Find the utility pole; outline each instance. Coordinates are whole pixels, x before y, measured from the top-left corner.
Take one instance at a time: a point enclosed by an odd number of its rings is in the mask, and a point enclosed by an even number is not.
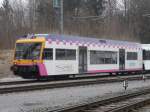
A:
[[[63,34],[64,30],[63,32],[64,28],[64,23],[63,10],[63,0],[53,0],[53,7],[55,8],[57,15],[58,13],[59,19],[59,25],[60,29],[59,27],[60,31],[60,34]]]
[[[60,33],[63,34],[64,26],[64,22],[63,18],[64,20],[63,15],[63,0],[61,0],[60,6],[61,4],[60,9]]]

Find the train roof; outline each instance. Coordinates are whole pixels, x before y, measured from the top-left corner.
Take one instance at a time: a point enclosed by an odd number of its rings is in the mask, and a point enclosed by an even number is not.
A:
[[[125,46],[136,47],[140,47],[141,49],[141,44],[139,43],[134,42],[122,41],[114,40],[100,39],[91,37],[87,37],[73,36],[67,35],[51,34],[35,34],[31,36],[30,34],[31,38],[32,36],[38,38],[44,37],[45,38],[48,40],[55,41],[62,41],[71,42],[69,41],[73,42],[86,43],[99,44],[103,44],[116,45]]]

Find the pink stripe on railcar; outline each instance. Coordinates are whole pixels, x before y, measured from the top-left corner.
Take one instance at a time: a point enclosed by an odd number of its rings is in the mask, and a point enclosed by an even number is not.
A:
[[[113,72],[117,72],[121,71],[119,72],[124,71],[140,71],[144,69],[140,68],[137,68],[135,69],[129,69],[121,70],[117,69],[105,70],[91,70],[87,72],[90,73],[103,73]]]
[[[38,75],[43,76],[48,76],[48,74],[46,70],[46,68],[44,64],[38,64],[40,74]]]
[[[120,70],[116,69],[113,69],[111,70],[91,70],[87,72],[90,73],[103,73],[112,72],[116,72]]]

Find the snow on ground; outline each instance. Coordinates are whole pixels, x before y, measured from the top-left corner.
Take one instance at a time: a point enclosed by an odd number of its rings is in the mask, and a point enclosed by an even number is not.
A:
[[[106,97],[107,96],[115,94],[113,93],[124,91],[123,84],[124,83],[118,82],[116,83],[110,83],[106,84],[92,85],[75,87],[61,88],[37,91],[34,91],[22,93],[14,93],[10,94],[0,95],[0,112],[32,112],[32,111],[37,109],[38,110],[45,108],[53,109],[63,107],[86,102],[90,100],[104,96]],[[138,88],[146,86],[150,86],[150,80],[145,81],[147,82],[141,81],[130,81],[129,84],[128,90],[132,90]]]
[[[0,78],[9,77],[15,77],[15,76],[11,74],[13,74],[10,70],[10,68],[12,64],[13,55],[13,51],[11,50],[0,50]]]
[[[24,79],[20,77],[4,77],[6,78],[2,78],[1,77],[0,82],[4,82],[17,81],[22,81],[27,80],[29,79]]]

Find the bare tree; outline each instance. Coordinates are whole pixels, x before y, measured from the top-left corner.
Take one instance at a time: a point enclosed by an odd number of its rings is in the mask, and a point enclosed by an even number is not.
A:
[[[118,0],[64,0],[64,34],[74,35],[87,36],[105,38],[117,39],[122,40],[137,41],[148,42],[150,41],[149,36],[149,32],[150,30],[149,25],[150,21],[149,17],[150,13],[150,7],[149,9],[150,1],[148,0],[122,0],[119,3]],[[26,0],[28,1],[20,0],[4,0],[4,1],[0,10],[0,38],[2,38],[6,41],[0,43],[1,47],[10,48],[14,45],[14,42],[17,36],[23,35],[27,33],[55,33],[59,32],[59,8],[53,8],[52,0]],[[144,41],[142,40],[144,37]]]

